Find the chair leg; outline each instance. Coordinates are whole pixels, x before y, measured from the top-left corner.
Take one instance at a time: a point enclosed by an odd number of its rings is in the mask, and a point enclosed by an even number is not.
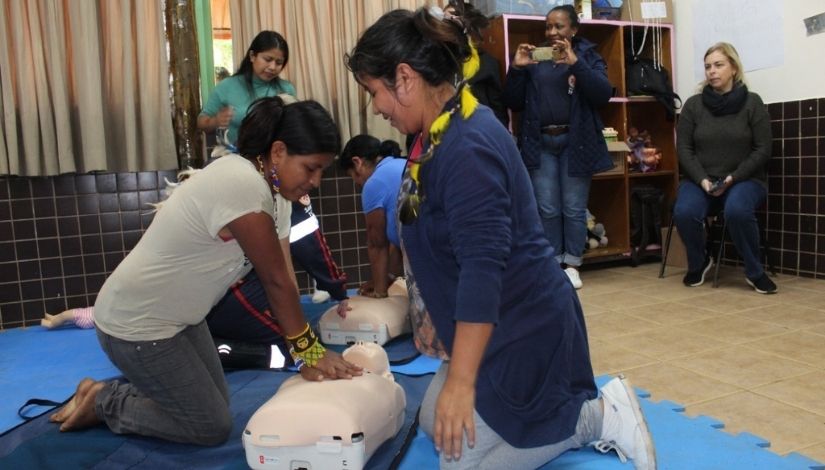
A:
[[[721,232],[718,238],[719,247],[717,251],[716,262],[714,273],[713,287],[718,289],[718,278],[721,261],[724,255],[724,245],[726,233],[726,220],[722,214],[717,216],[717,222],[719,217],[722,217],[722,225]],[[718,223],[714,224],[718,226]]]
[[[773,263],[773,254],[771,245],[767,238],[767,229],[763,229],[765,230],[760,230],[762,237],[761,239],[762,243],[762,248],[768,268],[768,270],[774,277],[777,274],[776,269]]]
[[[669,224],[666,236],[665,244],[660,267],[659,278],[663,278],[669,253],[670,246],[674,222],[671,215],[670,225]]]

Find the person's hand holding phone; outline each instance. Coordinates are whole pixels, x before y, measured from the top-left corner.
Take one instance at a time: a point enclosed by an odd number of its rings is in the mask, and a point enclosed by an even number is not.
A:
[[[516,68],[520,68],[524,67],[528,65],[537,63],[537,61],[533,59],[532,52],[537,48],[533,45],[525,43],[521,43],[517,48],[512,64],[512,66]]]
[[[726,178],[719,178],[713,181],[706,179],[702,181],[702,186],[705,191],[709,194],[716,197],[721,196],[732,183],[733,179],[729,174]]]
[[[578,60],[577,56],[574,51],[570,40],[566,38],[554,41],[552,48],[555,50],[553,60],[558,64],[566,64],[571,66],[577,62]]]

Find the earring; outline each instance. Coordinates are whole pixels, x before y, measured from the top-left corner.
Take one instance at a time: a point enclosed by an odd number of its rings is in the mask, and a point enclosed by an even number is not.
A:
[[[272,186],[272,190],[276,193],[280,193],[280,180],[276,169],[273,163],[268,179]],[[263,161],[261,155],[257,156],[258,170],[259,174],[266,180],[267,178],[265,174]]]
[[[277,171],[274,164],[273,164],[270,172],[270,176],[269,178],[273,189],[275,193],[279,193],[280,191],[280,180],[278,176]]]
[[[257,156],[258,169],[259,175],[265,179],[266,179],[264,172],[264,168],[263,163],[261,155]]]

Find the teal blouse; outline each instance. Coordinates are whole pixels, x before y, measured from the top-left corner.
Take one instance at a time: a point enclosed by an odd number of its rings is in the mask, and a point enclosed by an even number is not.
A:
[[[296,97],[296,90],[292,83],[283,79],[275,79],[269,82],[264,81],[253,75],[251,91],[244,75],[234,75],[221,81],[209,96],[206,103],[201,112],[202,115],[215,116],[223,107],[230,106],[234,107],[234,114],[229,126],[228,135],[228,141],[234,144],[237,140],[239,127],[251,103],[257,99],[264,97],[270,97],[285,93]]]

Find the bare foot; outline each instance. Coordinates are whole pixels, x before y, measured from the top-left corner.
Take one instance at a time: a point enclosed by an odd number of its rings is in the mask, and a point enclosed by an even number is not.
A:
[[[101,423],[103,421],[98,418],[95,412],[95,403],[96,397],[100,391],[106,384],[105,382],[93,382],[82,398],[78,402],[74,412],[70,415],[60,427],[61,432],[77,430],[87,428]]]
[[[75,394],[66,405],[57,412],[51,415],[49,421],[57,423],[63,423],[75,410],[77,406],[82,400],[90,388],[96,382],[90,378],[84,378],[78,385]]]
[[[55,321],[55,316],[50,314],[46,313],[45,318],[41,319],[41,326],[50,329],[56,326]]]
[[[45,318],[41,320],[41,326],[51,329],[59,327],[68,321],[73,321],[74,317],[74,313],[73,309],[69,309],[55,315],[45,313]]]

